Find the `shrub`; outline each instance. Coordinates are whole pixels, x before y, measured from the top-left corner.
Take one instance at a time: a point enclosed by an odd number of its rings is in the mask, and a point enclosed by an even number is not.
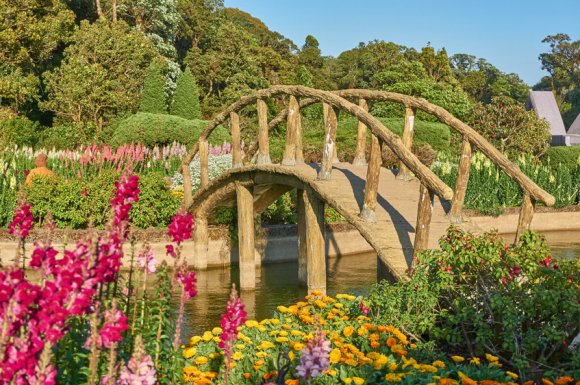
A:
[[[171,114],[189,120],[201,118],[201,113],[199,97],[199,89],[196,83],[196,81],[189,68],[187,67],[183,72],[178,75],[175,93],[173,97],[173,101],[171,105]]]
[[[62,125],[45,129],[42,133],[36,146],[40,148],[63,150],[64,149],[72,149],[78,147],[82,142],[82,135],[78,128],[71,125]]]
[[[468,352],[472,355],[488,352],[500,357],[503,363],[524,373],[524,377],[535,377],[542,371],[567,368],[580,352],[568,347],[579,332],[580,307],[579,296],[580,270],[576,261],[554,261],[544,238],[533,232],[524,233],[517,245],[509,246],[495,233],[489,233],[479,236],[464,232],[452,227],[440,241],[441,250],[431,250],[423,252],[417,269],[428,276],[428,288],[439,297],[437,320],[429,335],[443,347],[447,346],[450,351]]]
[[[28,202],[32,204],[32,214],[38,221],[42,222],[49,210],[52,214],[58,228],[82,229],[87,228],[90,223],[97,227],[102,227],[107,223],[109,216],[110,199],[118,173],[111,171],[104,171],[98,175],[82,179],[68,179],[58,176],[54,179],[43,178],[37,180],[30,186],[25,188],[25,192]],[[131,215],[131,221],[137,228],[144,228],[166,225],[179,206],[179,199],[171,193],[168,182],[164,181],[162,173],[154,172],[140,176],[140,200],[135,203]]]
[[[496,97],[488,105],[480,105],[474,109],[472,119],[473,127],[499,150],[508,154],[518,156],[523,154],[539,156],[545,152],[548,147],[551,136],[548,123],[544,119],[539,119],[533,111],[526,111],[522,104],[508,97]]]
[[[34,122],[25,117],[16,117],[0,122],[0,146],[3,147],[10,144],[18,145],[19,147],[26,146],[32,147],[36,145],[39,130],[41,130],[41,126],[38,122]]]
[[[109,143],[115,147],[129,143],[140,143],[145,146],[149,147],[165,145],[169,145],[175,141],[186,145],[194,143],[206,126],[208,122],[201,120],[188,120],[176,116],[161,114],[138,113],[120,121]],[[231,142],[229,135],[226,129],[219,125],[209,138],[210,144],[221,144],[226,141]]]
[[[559,147],[551,147],[547,149],[545,153],[542,157],[542,161],[548,161],[553,168],[558,169],[562,167],[565,167],[571,170],[573,170],[580,165],[580,146],[573,146],[569,147],[565,146]]]

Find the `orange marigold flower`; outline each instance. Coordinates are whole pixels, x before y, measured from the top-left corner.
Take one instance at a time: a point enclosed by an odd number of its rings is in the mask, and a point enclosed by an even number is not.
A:
[[[243,375],[245,379],[249,379],[251,378],[251,374],[247,372],[246,371]]]
[[[388,338],[386,343],[388,347],[392,347],[397,344],[397,340],[395,338],[391,337]]]
[[[350,337],[353,333],[354,331],[354,327],[350,326],[346,326],[343,330],[343,333],[346,337]]]
[[[266,373],[262,376],[264,380],[267,380],[271,378],[273,376],[269,373]]]
[[[542,378],[541,381],[543,385],[554,385],[554,383],[546,379]]]
[[[288,379],[285,381],[285,385],[299,385],[300,380],[298,379]]]
[[[455,381],[452,379],[447,378],[446,378],[439,379],[438,384],[439,385],[452,385],[457,381]]]
[[[500,385],[502,384],[497,381],[493,380],[482,380],[478,382],[480,383],[478,384],[483,385]]]
[[[535,382],[533,380],[529,380],[529,381],[524,382],[524,385],[534,385]]]
[[[376,349],[380,347],[380,343],[376,341],[372,340],[370,344],[371,348]]]
[[[478,383],[470,378],[469,377],[465,377],[461,378],[462,385],[478,385]]]
[[[574,380],[572,377],[568,376],[562,376],[555,380],[554,383],[557,385],[566,385],[570,383]]]

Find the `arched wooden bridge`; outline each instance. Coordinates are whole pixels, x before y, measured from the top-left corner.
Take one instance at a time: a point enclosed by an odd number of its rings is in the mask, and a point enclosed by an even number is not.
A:
[[[326,288],[326,267],[324,233],[324,204],[330,205],[355,227],[376,251],[383,266],[394,279],[402,279],[412,266],[417,251],[436,246],[436,239],[443,235],[450,223],[461,223],[463,203],[467,187],[472,146],[476,147],[520,185],[524,194],[516,238],[530,226],[536,200],[551,207],[555,198],[540,188],[515,165],[474,130],[442,108],[421,99],[389,92],[362,90],[323,91],[302,86],[275,86],[241,98],[215,117],[185,156],[182,165],[185,207],[196,214],[194,267],[206,269],[208,243],[207,216],[216,207],[236,203],[238,211],[238,231],[240,262],[240,284],[243,290],[255,287],[255,265],[261,262],[256,260],[254,248],[254,215],[262,211],[280,195],[292,189],[297,189],[299,252],[299,278],[307,284],[310,290]],[[444,183],[410,151],[413,139],[414,116],[417,109],[431,114],[463,135],[458,179],[454,190]],[[315,103],[323,103],[325,139],[321,164],[306,165],[303,161],[300,109]],[[232,169],[210,181],[208,175],[208,138],[215,128],[228,120],[230,122],[233,150]],[[353,164],[339,163],[336,157],[336,130],[340,110],[358,118],[357,145]],[[398,102],[405,106],[405,121],[401,139],[368,112],[368,101]],[[247,107],[256,104],[258,123],[257,140],[242,159],[239,113]],[[267,132],[283,121],[287,122],[285,150],[281,164],[271,164]],[[381,146],[388,146],[400,161],[398,175],[381,167]],[[266,99],[287,97],[289,105],[268,122]],[[189,164],[198,153],[200,158],[201,187],[193,196]],[[368,165],[365,158],[367,127],[372,132],[371,148]],[[442,206],[447,202],[452,202],[446,211]],[[249,161],[256,150],[255,162]]]

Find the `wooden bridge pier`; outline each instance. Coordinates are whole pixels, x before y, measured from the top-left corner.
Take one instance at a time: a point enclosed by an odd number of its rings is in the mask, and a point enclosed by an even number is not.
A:
[[[297,189],[298,235],[299,248],[298,263],[298,278],[300,282],[306,283],[309,292],[315,290],[319,290],[326,294],[326,267],[325,244],[324,202],[310,190],[305,190]]]
[[[254,210],[253,187],[243,185],[239,182],[235,182],[235,187],[237,207],[238,223],[239,256],[240,287],[242,290],[255,289],[256,285],[255,239],[254,234]]]

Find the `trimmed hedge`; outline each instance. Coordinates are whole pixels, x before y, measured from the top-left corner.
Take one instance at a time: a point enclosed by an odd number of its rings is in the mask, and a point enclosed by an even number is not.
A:
[[[428,143],[435,151],[442,152],[448,152],[450,144],[450,129],[447,125],[437,122],[428,122],[415,120],[414,145],[419,146],[424,143]],[[337,129],[337,141],[339,156],[343,159],[342,153],[347,160],[353,157],[356,146],[357,119],[350,117],[340,119]],[[304,149],[309,147],[322,148],[324,143],[324,132],[322,122],[316,127],[310,127],[306,126],[307,121],[303,120],[303,145]],[[285,140],[285,130],[281,129],[277,134],[272,135],[270,142],[271,155],[273,159],[281,159],[284,150]],[[401,137],[403,129],[403,118],[378,118],[388,129]],[[368,138],[367,145],[370,145],[370,131],[367,131]]]
[[[176,141],[180,143],[188,145],[194,143],[205,128],[208,122],[203,120],[188,120],[177,116],[161,114],[155,114],[139,112],[119,122],[117,127],[110,141],[110,143],[114,148],[127,143],[140,143],[148,147],[152,147],[158,145],[167,145]],[[230,142],[231,140],[228,132],[223,126],[218,126],[209,138],[210,144],[221,144],[225,141]]]
[[[550,164],[553,168],[566,167],[571,170],[573,170],[579,165],[580,161],[580,146],[560,146],[549,148],[542,157],[543,162],[549,160]]]

